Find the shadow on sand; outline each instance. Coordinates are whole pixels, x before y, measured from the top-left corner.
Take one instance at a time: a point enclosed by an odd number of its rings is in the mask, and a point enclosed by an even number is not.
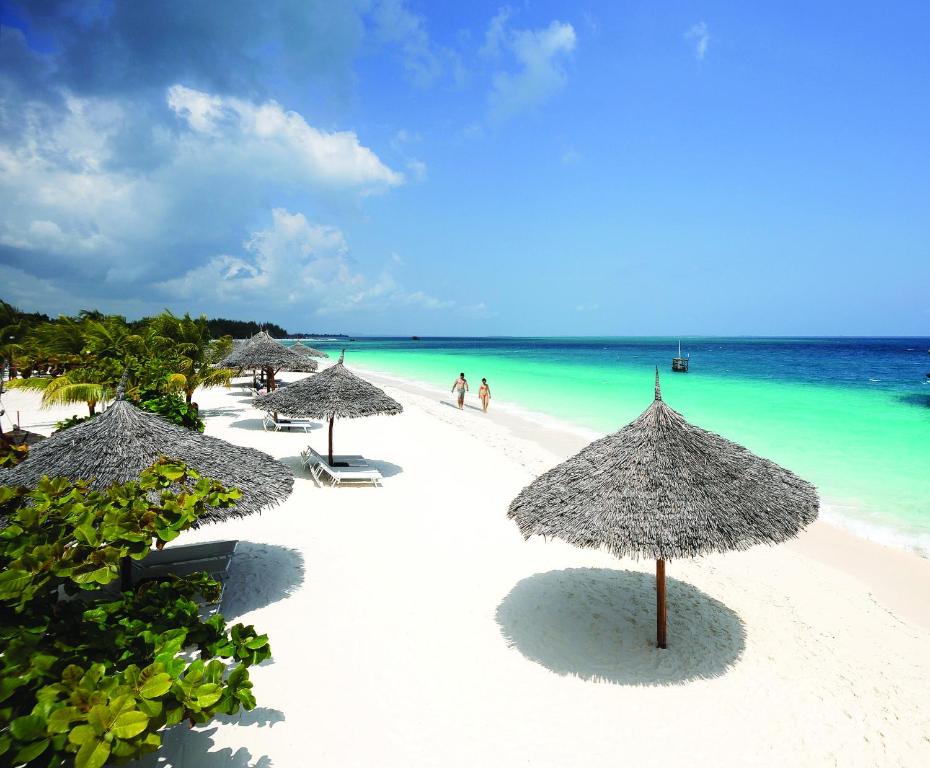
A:
[[[499,605],[495,617],[507,642],[527,658],[556,673],[594,681],[630,685],[670,685],[722,675],[735,665],[745,648],[745,632],[743,622],[731,609],[689,584],[668,578],[668,649],[660,650],[655,647],[655,583],[653,574],[610,569],[580,568],[545,572],[520,580]]]
[[[238,420],[231,423],[230,426],[236,428],[255,431],[256,430],[264,430],[263,419],[259,418],[248,418]],[[304,434],[309,434],[302,426],[299,428],[285,428],[278,431],[285,433]],[[319,429],[323,427],[322,423],[312,422],[306,426],[311,432]]]
[[[457,403],[452,402],[444,400],[439,400],[440,404],[454,409],[459,410]],[[464,410],[469,411],[475,411],[480,413],[482,412],[482,408],[464,403]]]
[[[378,469],[384,478],[396,476],[404,471],[403,467],[394,463],[383,460],[372,459],[366,456],[365,458],[371,466]],[[296,477],[303,477],[310,478],[310,471],[303,464],[300,456],[286,456],[277,460],[292,470]],[[357,485],[352,487],[371,487],[369,486]],[[348,484],[343,487],[350,487]]]
[[[215,725],[192,729],[182,724],[163,732],[163,747],[156,752],[131,764],[137,768],[272,768],[273,764],[271,758],[265,755],[255,759],[246,747],[241,747],[234,751],[228,747],[216,750],[213,738],[218,729]],[[265,712],[275,712],[280,716],[276,722],[283,720],[285,715],[275,710],[265,710]],[[224,722],[237,722],[235,717],[221,718]],[[242,713],[247,716],[253,713]]]
[[[219,408],[203,409],[199,411],[200,418],[215,417],[234,416],[242,413],[245,409],[241,407],[217,407]]]
[[[231,621],[249,612],[266,606],[288,597],[303,584],[305,572],[303,555],[299,551],[277,545],[240,541],[230,564],[229,571],[225,579],[225,588],[221,608],[222,614]]]

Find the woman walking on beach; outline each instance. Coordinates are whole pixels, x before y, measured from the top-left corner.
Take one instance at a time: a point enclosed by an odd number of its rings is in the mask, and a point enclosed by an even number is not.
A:
[[[484,412],[487,413],[489,401],[491,397],[490,389],[487,383],[486,378],[482,378],[478,394]]]
[[[463,371],[453,385],[452,392],[457,393],[457,403],[459,410],[463,409],[465,394],[469,387]]]

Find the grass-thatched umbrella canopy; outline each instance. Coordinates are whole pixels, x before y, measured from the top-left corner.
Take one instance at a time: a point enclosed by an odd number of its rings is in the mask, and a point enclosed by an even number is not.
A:
[[[760,543],[775,544],[791,538],[817,517],[819,504],[816,488],[791,472],[718,435],[692,425],[662,400],[657,370],[654,402],[635,420],[617,432],[597,440],[526,487],[510,505],[508,516],[515,521],[525,538],[535,534],[560,538],[579,547],[606,548],[618,557],[644,557],[657,559],[658,645],[665,648],[665,560],[748,548]]]
[[[254,449],[235,445],[173,424],[156,414],[143,411],[122,398],[125,375],[116,400],[107,410],[85,422],[55,434],[33,446],[23,462],[0,474],[0,484],[35,488],[43,476],[88,480],[93,488],[104,488],[114,483],[124,483],[138,478],[139,474],[163,456],[181,461],[203,476],[240,490],[242,494],[233,507],[208,509],[196,522],[195,526],[247,515],[284,501],[291,494],[294,478],[289,469],[268,455]],[[122,587],[128,588],[130,583],[128,558],[122,564]]]
[[[293,383],[283,389],[263,395],[255,399],[255,407],[268,412],[281,413],[290,417],[329,420],[329,463],[333,463],[333,426],[335,418],[355,418],[381,414],[396,415],[403,411],[402,405],[389,396],[379,388],[352,373],[344,367],[344,350],[337,363],[316,375]]]
[[[312,372],[317,370],[318,365],[315,360],[291,351],[262,330],[225,358],[221,363],[224,367],[243,369],[264,369],[267,375],[269,389],[275,389],[274,375],[279,370],[291,371]]]
[[[327,358],[328,354],[322,351],[304,344],[300,340],[293,345],[289,347],[291,351],[304,356],[313,357]]]
[[[26,459],[2,475],[3,485],[35,488],[43,476],[90,480],[91,487],[100,488],[137,479],[140,473],[163,456],[182,461],[203,476],[216,480],[228,487],[240,488],[242,495],[234,507],[209,510],[198,521],[198,525],[247,515],[284,501],[291,492],[294,480],[290,470],[267,454],[254,449],[235,445],[173,424],[156,414],[141,410],[127,401],[118,399],[103,413],[37,443],[31,447]]]

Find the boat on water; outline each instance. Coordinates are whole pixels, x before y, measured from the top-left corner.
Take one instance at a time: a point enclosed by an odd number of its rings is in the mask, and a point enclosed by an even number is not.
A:
[[[687,373],[689,369],[689,355],[683,357],[681,351],[681,344],[679,339],[678,352],[678,356],[672,359],[672,372],[682,372]]]

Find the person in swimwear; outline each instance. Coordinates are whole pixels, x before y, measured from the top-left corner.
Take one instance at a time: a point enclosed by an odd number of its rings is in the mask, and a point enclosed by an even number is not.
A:
[[[463,371],[453,385],[452,390],[457,396],[457,404],[459,409],[463,409],[465,394],[469,387]]]
[[[484,412],[487,413],[489,401],[491,397],[490,389],[487,383],[486,378],[482,378],[478,394]]]

